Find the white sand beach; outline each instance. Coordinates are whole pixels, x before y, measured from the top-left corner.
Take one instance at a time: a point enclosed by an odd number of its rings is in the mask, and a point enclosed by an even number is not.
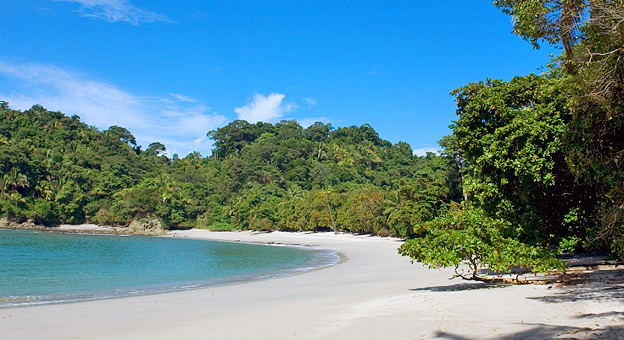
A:
[[[568,338],[621,338],[624,334],[624,285],[603,280],[575,286],[559,287],[555,285],[493,286],[448,278],[453,274],[451,270],[431,270],[398,255],[396,249],[401,243],[396,239],[328,233],[309,234],[295,233],[210,232],[204,230],[172,231],[169,236],[249,242],[301,244],[340,251],[347,260],[331,267],[292,276],[223,286],[160,294],[74,303],[0,309],[0,338],[7,339],[408,339],[435,338],[460,339],[466,338],[491,339],[506,337],[534,339],[559,337]]]

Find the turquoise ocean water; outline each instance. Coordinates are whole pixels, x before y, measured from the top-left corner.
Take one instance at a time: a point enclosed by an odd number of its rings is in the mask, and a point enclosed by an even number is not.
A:
[[[62,234],[22,230],[0,230],[0,307],[73,301],[154,293],[207,286],[287,275],[335,263],[339,259],[334,252],[300,247],[271,246],[251,244],[168,238],[129,236]]]

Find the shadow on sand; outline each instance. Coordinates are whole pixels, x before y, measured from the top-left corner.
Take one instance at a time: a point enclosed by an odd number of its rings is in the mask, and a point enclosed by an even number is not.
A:
[[[546,296],[536,297],[529,297],[529,299],[539,300],[549,303],[554,303],[580,301],[589,300],[589,301],[608,300],[620,300],[624,299],[624,269],[619,269],[615,270],[600,270],[589,273],[581,274],[570,284],[563,289]]]
[[[491,336],[484,339],[550,339],[554,338],[561,339],[624,339],[624,311],[608,311],[610,312],[578,314],[576,319],[597,319],[596,328],[579,327],[533,323],[523,323],[526,329],[512,334]],[[537,297],[528,297],[528,299],[542,301],[546,303],[561,303],[579,301],[611,301],[624,299],[624,269],[617,269],[613,270],[599,270],[588,273],[577,274],[569,284],[562,288],[553,290],[548,295]],[[418,290],[444,291],[461,290],[462,286],[466,285],[466,289],[475,289],[492,288],[497,285],[480,284],[460,284],[452,286],[423,288]],[[461,340],[470,338],[462,335],[443,331],[438,331],[434,336],[441,339]],[[599,324],[603,318],[619,320],[618,325],[612,326],[600,327]]]
[[[596,328],[596,329],[576,327],[539,324],[525,324],[531,328],[523,331],[511,334],[500,336],[486,337],[492,340],[499,339],[576,339],[624,339],[624,326],[611,326],[603,328]],[[440,331],[435,334],[436,338],[444,339],[459,340],[472,339],[461,335]]]
[[[411,291],[420,291],[443,292],[463,291],[472,290],[489,289],[505,287],[509,286],[509,284],[501,283],[490,283],[480,282],[478,283],[460,283],[451,285],[441,286],[436,286],[408,289]]]

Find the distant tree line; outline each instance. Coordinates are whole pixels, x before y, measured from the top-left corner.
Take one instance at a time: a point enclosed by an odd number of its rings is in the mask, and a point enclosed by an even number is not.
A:
[[[444,212],[451,201],[460,199],[459,175],[451,158],[431,153],[424,157],[415,156],[407,143],[394,144],[380,138],[375,130],[367,125],[334,129],[328,124],[316,123],[304,129],[296,121],[283,121],[276,124],[235,121],[208,134],[214,141],[214,152],[209,158],[194,152],[183,158],[165,156],[165,145],[155,142],[143,151],[128,130],[117,126],[101,131],[81,123],[77,116],[70,117],[35,106],[24,112],[11,110],[5,102],[0,109],[0,214],[16,221],[30,220],[45,225],[88,222],[109,225],[127,225],[132,219],[157,218],[170,228],[191,228],[277,230],[328,230],[408,237],[413,235],[415,226]]]

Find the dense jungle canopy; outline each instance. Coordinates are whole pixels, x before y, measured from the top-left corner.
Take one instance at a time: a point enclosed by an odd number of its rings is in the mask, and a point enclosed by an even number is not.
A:
[[[80,122],[78,116],[71,117],[36,106],[24,112],[8,109],[6,103],[1,110],[0,133],[3,137],[0,146],[1,195],[0,207],[2,214],[18,220],[32,219],[42,224],[71,223],[128,224],[132,219],[155,217],[171,228],[207,227],[270,230],[336,230],[408,237],[412,235],[414,226],[440,214],[449,202],[460,198],[459,179],[447,157],[430,154],[424,157],[415,156],[407,143],[392,144],[380,138],[375,130],[367,125],[335,129],[319,122],[304,129],[294,121],[285,121],[275,124],[235,121],[209,134],[215,143],[214,155],[204,158],[195,152],[181,159],[174,155],[171,160],[163,154],[165,147],[156,141],[143,151],[128,130],[114,126],[101,132]]]

